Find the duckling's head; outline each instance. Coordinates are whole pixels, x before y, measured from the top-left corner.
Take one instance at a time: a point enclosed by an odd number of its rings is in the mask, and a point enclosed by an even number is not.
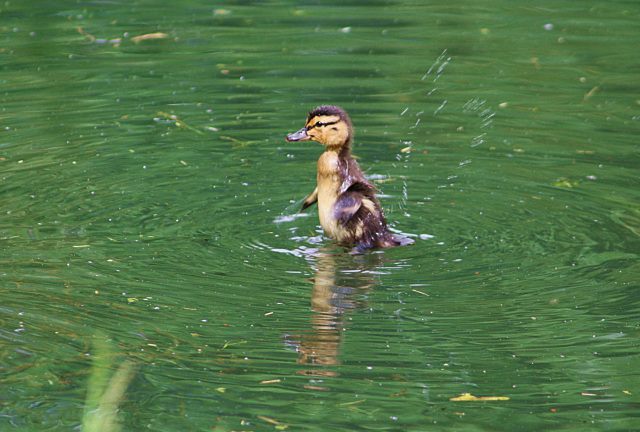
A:
[[[336,106],[320,106],[309,113],[305,127],[294,133],[287,135],[287,141],[296,141],[313,140],[318,142],[331,149],[350,148],[353,137],[353,127],[350,119],[346,112],[341,108]]]

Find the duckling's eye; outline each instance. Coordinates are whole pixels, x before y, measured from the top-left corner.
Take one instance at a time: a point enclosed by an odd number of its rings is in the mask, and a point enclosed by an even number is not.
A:
[[[320,121],[318,121],[318,122],[308,128],[308,130],[317,127],[322,127],[336,124],[337,122],[338,121],[331,122],[327,122],[327,123]]]

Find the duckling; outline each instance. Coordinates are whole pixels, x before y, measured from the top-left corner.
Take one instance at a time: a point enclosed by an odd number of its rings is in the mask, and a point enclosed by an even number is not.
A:
[[[364,175],[359,165],[351,155],[351,146],[353,139],[353,128],[350,118],[342,108],[335,106],[320,106],[309,113],[305,126],[300,130],[286,136],[288,142],[314,140],[327,147],[317,162],[317,188],[305,199],[300,212],[317,202],[320,223],[326,235],[334,239],[341,245],[362,250],[372,248],[385,248],[398,246],[402,243],[390,233],[380,204],[375,195],[377,189]]]

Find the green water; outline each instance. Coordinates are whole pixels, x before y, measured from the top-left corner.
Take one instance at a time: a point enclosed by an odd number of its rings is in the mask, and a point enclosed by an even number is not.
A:
[[[105,389],[118,381],[122,394],[111,401],[124,431],[638,431],[640,427],[640,67],[640,3],[631,1],[322,2],[88,2],[6,1],[0,11],[0,204],[0,430],[93,431],[86,419],[94,414]],[[315,162],[323,148],[313,142],[285,143],[284,136],[302,127],[308,111],[320,104],[343,105],[356,126],[355,154],[382,191],[381,200],[392,228],[416,240],[412,246],[358,255],[347,254],[322,235],[315,209],[298,216],[299,205],[315,186]],[[455,401],[463,393],[490,400]]]

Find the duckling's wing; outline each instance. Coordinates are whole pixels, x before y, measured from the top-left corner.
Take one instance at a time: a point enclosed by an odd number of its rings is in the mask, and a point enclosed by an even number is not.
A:
[[[354,236],[356,247],[360,249],[395,247],[401,244],[388,230],[385,218],[380,205],[375,196],[376,186],[363,178],[359,181],[353,182],[344,193],[339,196],[334,207],[334,215],[344,228]]]
[[[316,186],[316,188],[305,200],[300,210],[300,212],[304,211],[304,210],[317,202],[318,198],[318,189]]]
[[[353,224],[362,223],[363,220],[368,218],[367,214],[372,214],[377,217],[381,217],[381,210],[375,195],[376,188],[373,184],[363,178],[362,181],[355,181],[348,187],[346,191],[338,196],[334,209],[334,214],[336,218],[342,222],[345,226]],[[353,220],[354,216],[358,216]]]
[[[343,226],[347,226],[353,217],[362,206],[363,194],[355,191],[349,191],[349,190],[338,196],[338,197],[334,206],[334,216]]]

